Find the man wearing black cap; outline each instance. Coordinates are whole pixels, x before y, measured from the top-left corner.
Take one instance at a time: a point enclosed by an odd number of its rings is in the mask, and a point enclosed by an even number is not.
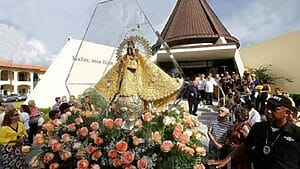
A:
[[[220,161],[215,161],[213,160],[209,161],[209,165],[214,165],[219,168],[225,165],[230,162],[232,158],[237,158],[241,154],[253,149],[253,161],[254,169],[300,169],[300,128],[296,126],[292,123],[288,121],[288,118],[292,105],[291,101],[287,98],[283,96],[274,96],[268,99],[266,108],[265,112],[267,121],[254,124],[244,144],[242,144],[228,155],[226,158]]]

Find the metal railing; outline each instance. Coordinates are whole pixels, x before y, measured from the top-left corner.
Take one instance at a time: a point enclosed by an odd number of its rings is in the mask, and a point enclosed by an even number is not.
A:
[[[223,98],[223,104],[221,105],[225,106],[226,102],[226,96],[221,86],[217,86],[218,88],[218,105],[220,102],[221,97],[220,99],[220,92],[222,94]]]

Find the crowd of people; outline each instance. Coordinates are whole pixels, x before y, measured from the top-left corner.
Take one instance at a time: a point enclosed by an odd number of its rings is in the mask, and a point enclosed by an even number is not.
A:
[[[268,168],[293,169],[300,168],[300,147],[299,132],[300,123],[298,119],[298,111],[299,109],[293,100],[281,87],[277,87],[273,90],[267,80],[258,80],[255,74],[251,74],[245,71],[241,78],[239,74],[226,72],[220,75],[216,74],[215,77],[211,74],[206,75],[202,74],[187,80],[182,84],[186,86],[182,92],[182,96],[187,98],[190,113],[196,115],[198,104],[212,105],[212,97],[222,90],[224,94],[225,102],[220,102],[216,105],[219,107],[217,118],[209,123],[207,134],[210,140],[208,157],[211,159],[207,168],[228,168],[227,164],[231,162],[229,166],[233,169],[264,169]],[[294,154],[292,158],[288,157]]]
[[[74,96],[71,95],[68,101],[65,96],[55,98],[55,103],[49,112],[42,112],[36,105],[34,100],[29,100],[27,104],[22,104],[19,109],[15,108],[12,104],[5,104],[0,102],[0,166],[1,169],[21,169],[26,168],[24,162],[24,156],[23,152],[22,147],[30,146],[34,144],[34,139],[35,135],[43,131],[43,125],[47,123],[51,123],[55,121],[55,119],[59,119],[68,111],[71,106],[87,111],[95,111],[95,107],[91,103],[88,96],[84,96],[79,102]],[[45,119],[44,113],[47,113],[49,118]]]
[[[271,85],[264,81],[259,82],[254,74],[245,73],[241,79],[238,74],[225,72],[224,74],[214,76],[211,74],[205,75],[201,74],[182,83],[185,87],[182,91],[180,97],[186,97],[189,104],[189,113],[196,115],[199,104],[208,105],[212,105],[213,98],[220,88],[224,93],[225,102],[218,103],[218,115],[216,119],[209,124],[207,134],[210,141],[208,151],[209,162],[206,168],[226,168],[229,161],[232,169],[262,169],[269,168],[300,169],[300,144],[299,146],[300,133],[298,115],[298,110],[292,99],[279,87],[275,88],[274,93],[272,93]],[[49,119],[45,120],[43,114],[36,105],[34,100],[31,100],[26,104],[21,105],[18,110],[10,104],[6,104],[0,103],[0,168],[24,168],[22,150],[21,152],[22,145],[32,145],[34,142],[34,136],[42,131],[43,124],[47,123],[51,123],[60,118],[73,106],[86,111],[96,111],[95,107],[91,104],[88,96],[82,97],[79,102],[72,94],[68,99],[64,96],[54,98],[54,104],[49,112],[43,112],[48,114]]]

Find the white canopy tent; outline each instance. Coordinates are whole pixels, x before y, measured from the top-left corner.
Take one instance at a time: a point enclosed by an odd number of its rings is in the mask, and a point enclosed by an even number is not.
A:
[[[84,41],[76,58],[75,56],[82,40],[68,39],[67,43],[50,66],[49,67],[46,72],[31,93],[26,101],[30,100],[34,100],[37,106],[44,108],[51,107],[55,102],[55,97],[74,95],[77,97],[78,95],[83,93],[87,88],[91,87],[98,82],[105,72],[115,63],[116,59],[114,55],[114,47],[107,46]],[[66,82],[67,77],[68,78],[67,83]],[[67,84],[68,88],[67,90],[66,84]]]

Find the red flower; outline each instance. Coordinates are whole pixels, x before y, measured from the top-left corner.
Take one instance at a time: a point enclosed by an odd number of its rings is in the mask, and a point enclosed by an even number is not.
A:
[[[89,165],[89,164],[88,160],[79,160],[77,163],[77,169],[87,169]]]
[[[125,164],[129,164],[133,162],[134,158],[134,156],[135,156],[133,152],[129,151],[127,151],[122,155],[122,159],[123,159]]]
[[[114,149],[112,149],[108,151],[108,157],[112,158],[116,158],[117,156],[117,151]]]
[[[116,150],[120,153],[123,153],[127,150],[128,146],[127,142],[126,142],[122,140],[118,142],[117,142],[116,146]]]
[[[145,159],[143,158],[137,161],[137,165],[138,169],[146,169],[148,164],[148,161]]]

